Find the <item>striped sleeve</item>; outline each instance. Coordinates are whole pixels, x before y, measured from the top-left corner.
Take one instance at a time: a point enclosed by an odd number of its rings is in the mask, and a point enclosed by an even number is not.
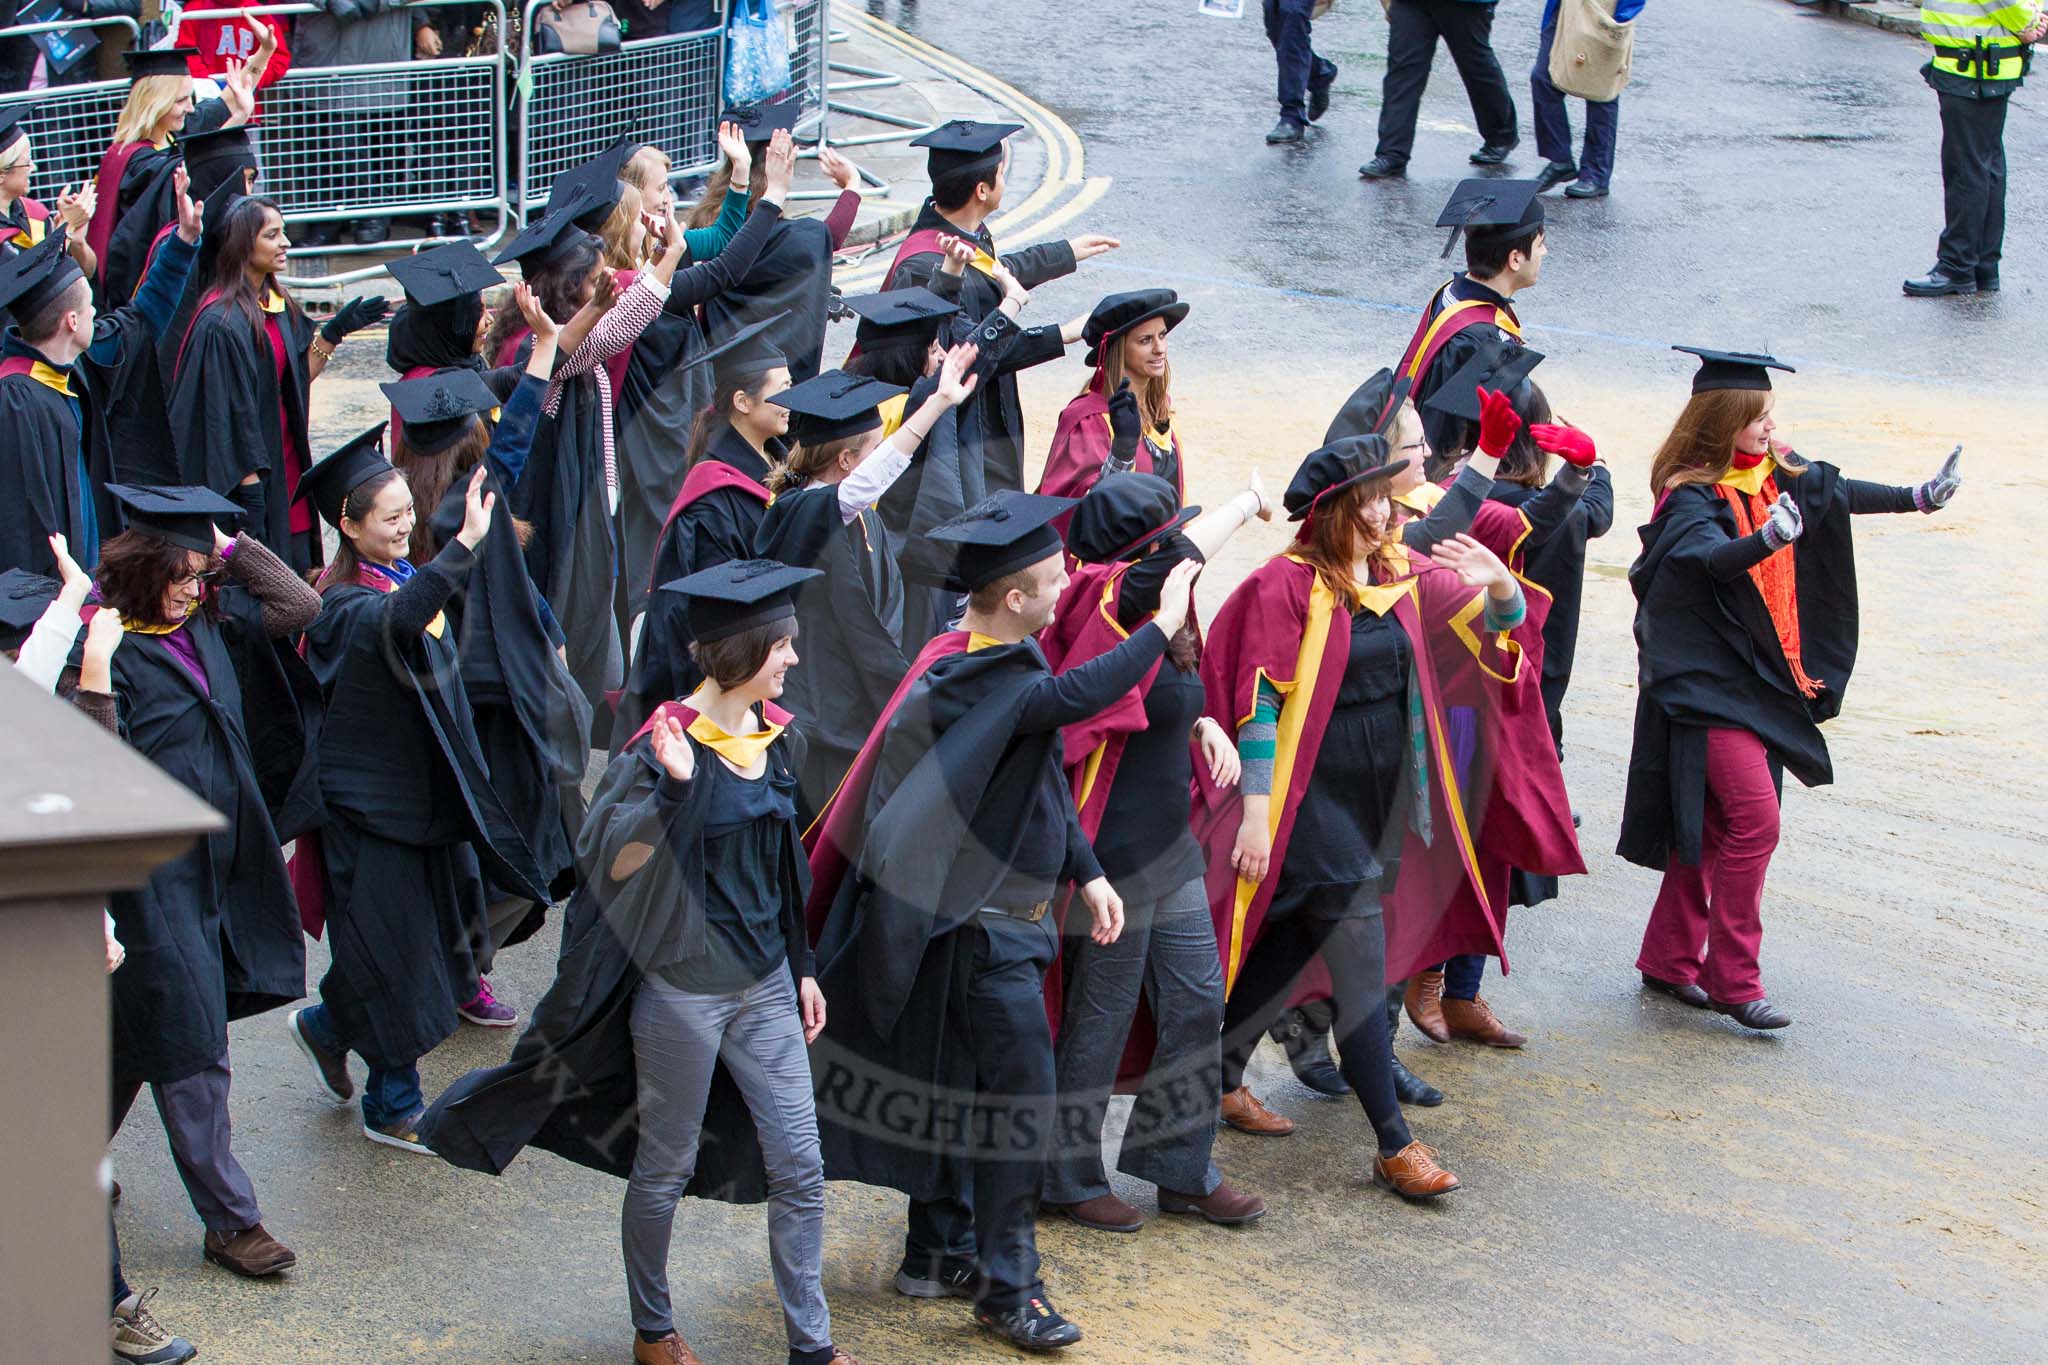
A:
[[[1253,715],[1239,730],[1237,741],[1242,770],[1240,791],[1246,796],[1271,795],[1276,750],[1278,722],[1283,703],[1281,695],[1271,683],[1262,678],[1258,682]]]

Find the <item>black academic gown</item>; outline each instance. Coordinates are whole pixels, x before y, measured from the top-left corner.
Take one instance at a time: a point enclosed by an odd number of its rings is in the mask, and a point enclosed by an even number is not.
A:
[[[128,302],[134,294],[155,241],[164,227],[178,221],[173,175],[183,164],[183,147],[175,139],[163,148],[141,147],[127,160],[117,192],[115,207],[116,217],[100,267],[97,292],[101,307],[112,308]],[[212,99],[196,105],[178,136],[184,138],[221,128],[231,113],[222,100]]]
[[[828,315],[833,249],[828,228],[819,219],[785,219],[777,218],[753,263],[736,285],[710,298],[704,305],[704,330],[707,343],[715,346],[745,325],[786,312],[762,337],[787,357],[793,383],[800,384],[819,373]],[[756,205],[750,218],[772,205]]]
[[[574,844],[582,807],[580,787],[587,765],[590,706],[556,652],[563,636],[542,611],[539,595],[527,573],[511,516],[509,490],[517,487],[538,416],[544,381],[528,375],[503,406],[487,456],[486,490],[496,496],[491,532],[476,548],[461,592],[445,608],[475,726],[494,790],[527,840],[553,901],[567,896],[575,886]],[[436,544],[452,543],[465,520],[467,479],[455,480],[430,519]],[[541,903],[507,941],[508,946],[536,932],[544,921],[546,903]],[[517,894],[510,888],[493,887],[497,896]]]
[[[1489,322],[1463,328],[1447,339],[1429,368],[1417,379],[1411,395],[1421,417],[1430,449],[1439,456],[1449,456],[1471,448],[1476,424],[1428,406],[1427,402],[1460,368],[1483,349],[1491,351],[1523,345],[1519,339]],[[1479,300],[1502,307],[1513,315],[1512,303],[1496,291],[1459,272],[1432,301],[1427,314],[1433,319],[1449,302]]]
[[[1644,548],[1628,573],[1638,604],[1634,625],[1639,652],[1639,699],[1617,852],[1629,861],[1661,871],[1674,853],[1688,866],[1699,863],[1706,788],[1706,731],[1716,727],[1748,729],[1762,739],[1774,771],[1789,771],[1808,787],[1832,782],[1831,759],[1818,725],[1838,714],[1854,664],[1859,629],[1850,517],[1853,512],[1912,510],[1911,491],[1844,479],[1836,467],[1816,460],[1799,477],[1778,476],[1778,486],[1799,504],[1806,528],[1793,546],[1803,662],[1808,675],[1826,685],[1810,700],[1796,686],[1761,594],[1746,571],[1761,555],[1726,561],[1730,571],[1717,575],[1708,558],[1737,542],[1734,513],[1714,487],[1694,484],[1672,489],[1652,521],[1638,529]]]
[[[874,509],[863,509],[851,523],[842,521],[837,486],[826,485],[783,492],[767,510],[755,541],[755,553],[796,567],[820,569],[825,576],[800,586],[796,598],[801,665],[789,672],[781,704],[803,723],[810,751],[800,775],[799,823],[807,827],[839,785],[909,665],[901,643],[906,593],[888,533]]]
[[[739,488],[724,487],[699,495],[668,523],[657,545],[647,604],[626,685],[620,695],[613,724],[613,748],[634,736],[656,705],[688,695],[704,678],[688,654],[691,636],[682,598],[658,590],[662,584],[728,561],[751,558],[766,508],[760,499]],[[711,437],[703,459],[722,461],[758,484],[766,485],[769,462],[728,425]],[[769,453],[779,460],[786,447],[774,440]]]
[[[64,533],[74,555],[83,555],[83,510],[90,501],[102,545],[125,525],[119,505],[105,492],[108,482],[151,481],[157,470],[152,454],[162,447],[118,444],[108,424],[109,408],[153,377],[158,329],[150,320],[153,311],[166,318],[185,282],[195,251],[180,241],[166,253],[157,297],[150,308],[129,305],[96,315],[92,344],[70,368],[68,384],[84,420],[82,428],[62,388],[66,381],[12,326],[0,333],[0,427],[8,457],[0,460],[0,501],[9,510],[0,519],[0,568],[18,567],[55,577],[57,568],[46,539],[53,533]],[[85,482],[81,483],[79,455],[82,442]]]
[[[168,416],[179,467],[185,480],[234,499],[247,510],[250,531],[297,571],[304,572],[320,564],[319,533],[293,535],[291,498],[296,489],[288,474],[287,434],[304,459],[310,460],[308,425],[310,379],[307,357],[315,329],[295,306],[272,315],[283,336],[286,359],[283,385],[279,383],[266,327],[253,322],[232,305],[217,300],[196,309],[187,325],[163,337],[158,354],[168,381]],[[246,487],[242,481],[253,472],[260,479]]]
[[[644,963],[670,961],[704,942],[704,831],[712,783],[675,783],[657,763],[645,738],[633,740],[605,769],[585,824],[578,853],[590,873],[569,904],[556,980],[532,1011],[531,1022],[503,1066],[472,1072],[453,1083],[426,1112],[421,1137],[445,1160],[461,1168],[499,1175],[529,1145],[623,1179],[630,1176],[638,1142],[637,1071],[629,1018]],[[723,1063],[714,1067],[697,1164],[685,1194],[735,1203],[759,1203],[767,1197],[765,1170],[751,1113]],[[784,927],[792,975],[799,981],[813,974],[801,916],[810,873],[792,823],[783,851]],[[793,728],[768,748],[769,762],[790,779],[801,759]],[[622,882],[608,875],[622,854],[634,846],[654,851]],[[699,770],[718,759],[691,738]]]
[[[264,692],[244,690],[243,671],[264,658],[278,666],[273,644],[263,630],[260,605],[246,589],[229,585],[218,594],[219,618],[200,613],[178,628],[197,648],[208,680],[204,689],[157,634],[130,632],[112,658],[112,676],[123,736],[131,746],[227,818],[227,829],[201,838],[176,859],[157,868],[142,889],[113,893],[108,905],[127,958],[110,979],[112,1071],[117,1078],[163,1083],[194,1075],[226,1057],[228,1022],[271,1009],[304,995],[304,945],[297,906],[279,845],[288,836],[274,822],[261,773],[292,773],[303,769],[307,729],[294,709],[253,704]]]
[[[596,385],[609,381],[601,373],[578,375],[563,382],[555,415],[541,415],[526,469],[512,495],[513,512],[532,529],[525,553],[526,568],[564,631],[568,667],[594,714],[600,714],[606,692],[620,684],[623,655],[613,603],[618,567],[617,548],[605,479],[601,407]],[[515,364],[524,365],[532,345],[530,335],[518,348]]]
[[[1014,376],[1007,370],[984,382],[962,408],[972,420],[974,434],[971,450],[986,468],[986,488],[1021,490],[1024,449],[1023,417]],[[1069,244],[1056,240],[1001,255],[1002,262],[1027,290],[1071,273],[1077,266]],[[1001,289],[991,278],[972,268],[965,271],[956,295],[966,317],[983,318],[1001,302]],[[889,287],[931,286],[943,258],[935,251],[906,257],[891,274]],[[910,231],[930,229],[957,234],[960,230],[945,219],[928,198]],[[994,253],[993,240],[985,225],[968,236],[984,250]]]
[[[1059,727],[1093,715],[1138,685],[1164,652],[1165,635],[1148,625],[1119,647],[1059,676],[1052,675],[1035,641],[947,655],[933,662],[888,719],[866,798],[862,845],[825,915],[816,944],[820,987],[835,1007],[812,1056],[827,1177],[887,1186],[924,1200],[956,1196],[968,1183],[947,1143],[904,1139],[942,1124],[977,1087],[972,1046],[947,1021],[974,966],[968,927],[1018,862],[1029,813],[1049,793],[1066,816],[1063,876],[1083,881],[1099,873],[1063,774]]]
[[[485,878],[514,894],[545,902],[548,892],[529,846],[494,786],[476,732],[452,633],[440,612],[471,566],[472,553],[453,542],[398,592],[386,593],[348,581],[327,586],[322,614],[305,633],[305,655],[325,694],[327,709],[320,750],[321,786],[331,817],[319,836],[327,931],[333,962],[320,990],[342,1038],[375,1067],[400,1067],[426,1054],[458,1027],[457,1005],[477,993],[477,954],[487,941]]]

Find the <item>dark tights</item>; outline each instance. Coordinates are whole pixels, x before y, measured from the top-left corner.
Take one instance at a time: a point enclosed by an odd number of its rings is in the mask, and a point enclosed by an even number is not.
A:
[[[1412,1141],[1395,1094],[1386,1014],[1384,925],[1379,916],[1334,919],[1297,914],[1265,926],[1247,956],[1226,1002],[1222,1088],[1226,1093],[1243,1085],[1243,1074],[1261,1035],[1281,1014],[1304,967],[1321,951],[1331,978],[1340,1071],[1359,1099],[1375,1130],[1381,1154],[1391,1156]]]

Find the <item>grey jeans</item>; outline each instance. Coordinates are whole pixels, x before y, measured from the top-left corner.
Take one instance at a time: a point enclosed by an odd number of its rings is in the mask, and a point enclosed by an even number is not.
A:
[[[821,1351],[831,1344],[830,1318],[821,1283],[824,1179],[810,1073],[795,987],[787,968],[779,966],[764,979],[736,993],[708,995],[681,990],[652,975],[643,980],[633,1002],[631,1020],[638,1074],[639,1143],[622,1210],[622,1238],[632,1318],[637,1330],[660,1333],[674,1328],[666,1268],[676,1206],[694,1171],[714,1064],[722,1060],[747,1102],[761,1142],[767,1175],[771,1261],[792,1350]]]
[[[1102,1133],[1107,1104],[1142,989],[1157,1030],[1157,1047],[1130,1115],[1118,1160],[1118,1170],[1176,1193],[1206,1196],[1222,1182],[1211,1155],[1219,1115],[1224,985],[1213,925],[1202,879],[1196,877],[1155,903],[1127,905],[1125,931],[1107,947],[1078,933],[1068,941],[1069,974],[1056,1060],[1060,1107],[1044,1197],[1049,1203],[1076,1203],[1110,1192],[1102,1154]]]

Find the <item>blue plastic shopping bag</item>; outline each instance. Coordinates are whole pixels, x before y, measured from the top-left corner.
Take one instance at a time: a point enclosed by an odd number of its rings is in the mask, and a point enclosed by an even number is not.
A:
[[[727,106],[749,105],[767,100],[784,91],[791,83],[790,55],[784,26],[771,0],[734,0],[733,13],[727,34],[725,84]]]

